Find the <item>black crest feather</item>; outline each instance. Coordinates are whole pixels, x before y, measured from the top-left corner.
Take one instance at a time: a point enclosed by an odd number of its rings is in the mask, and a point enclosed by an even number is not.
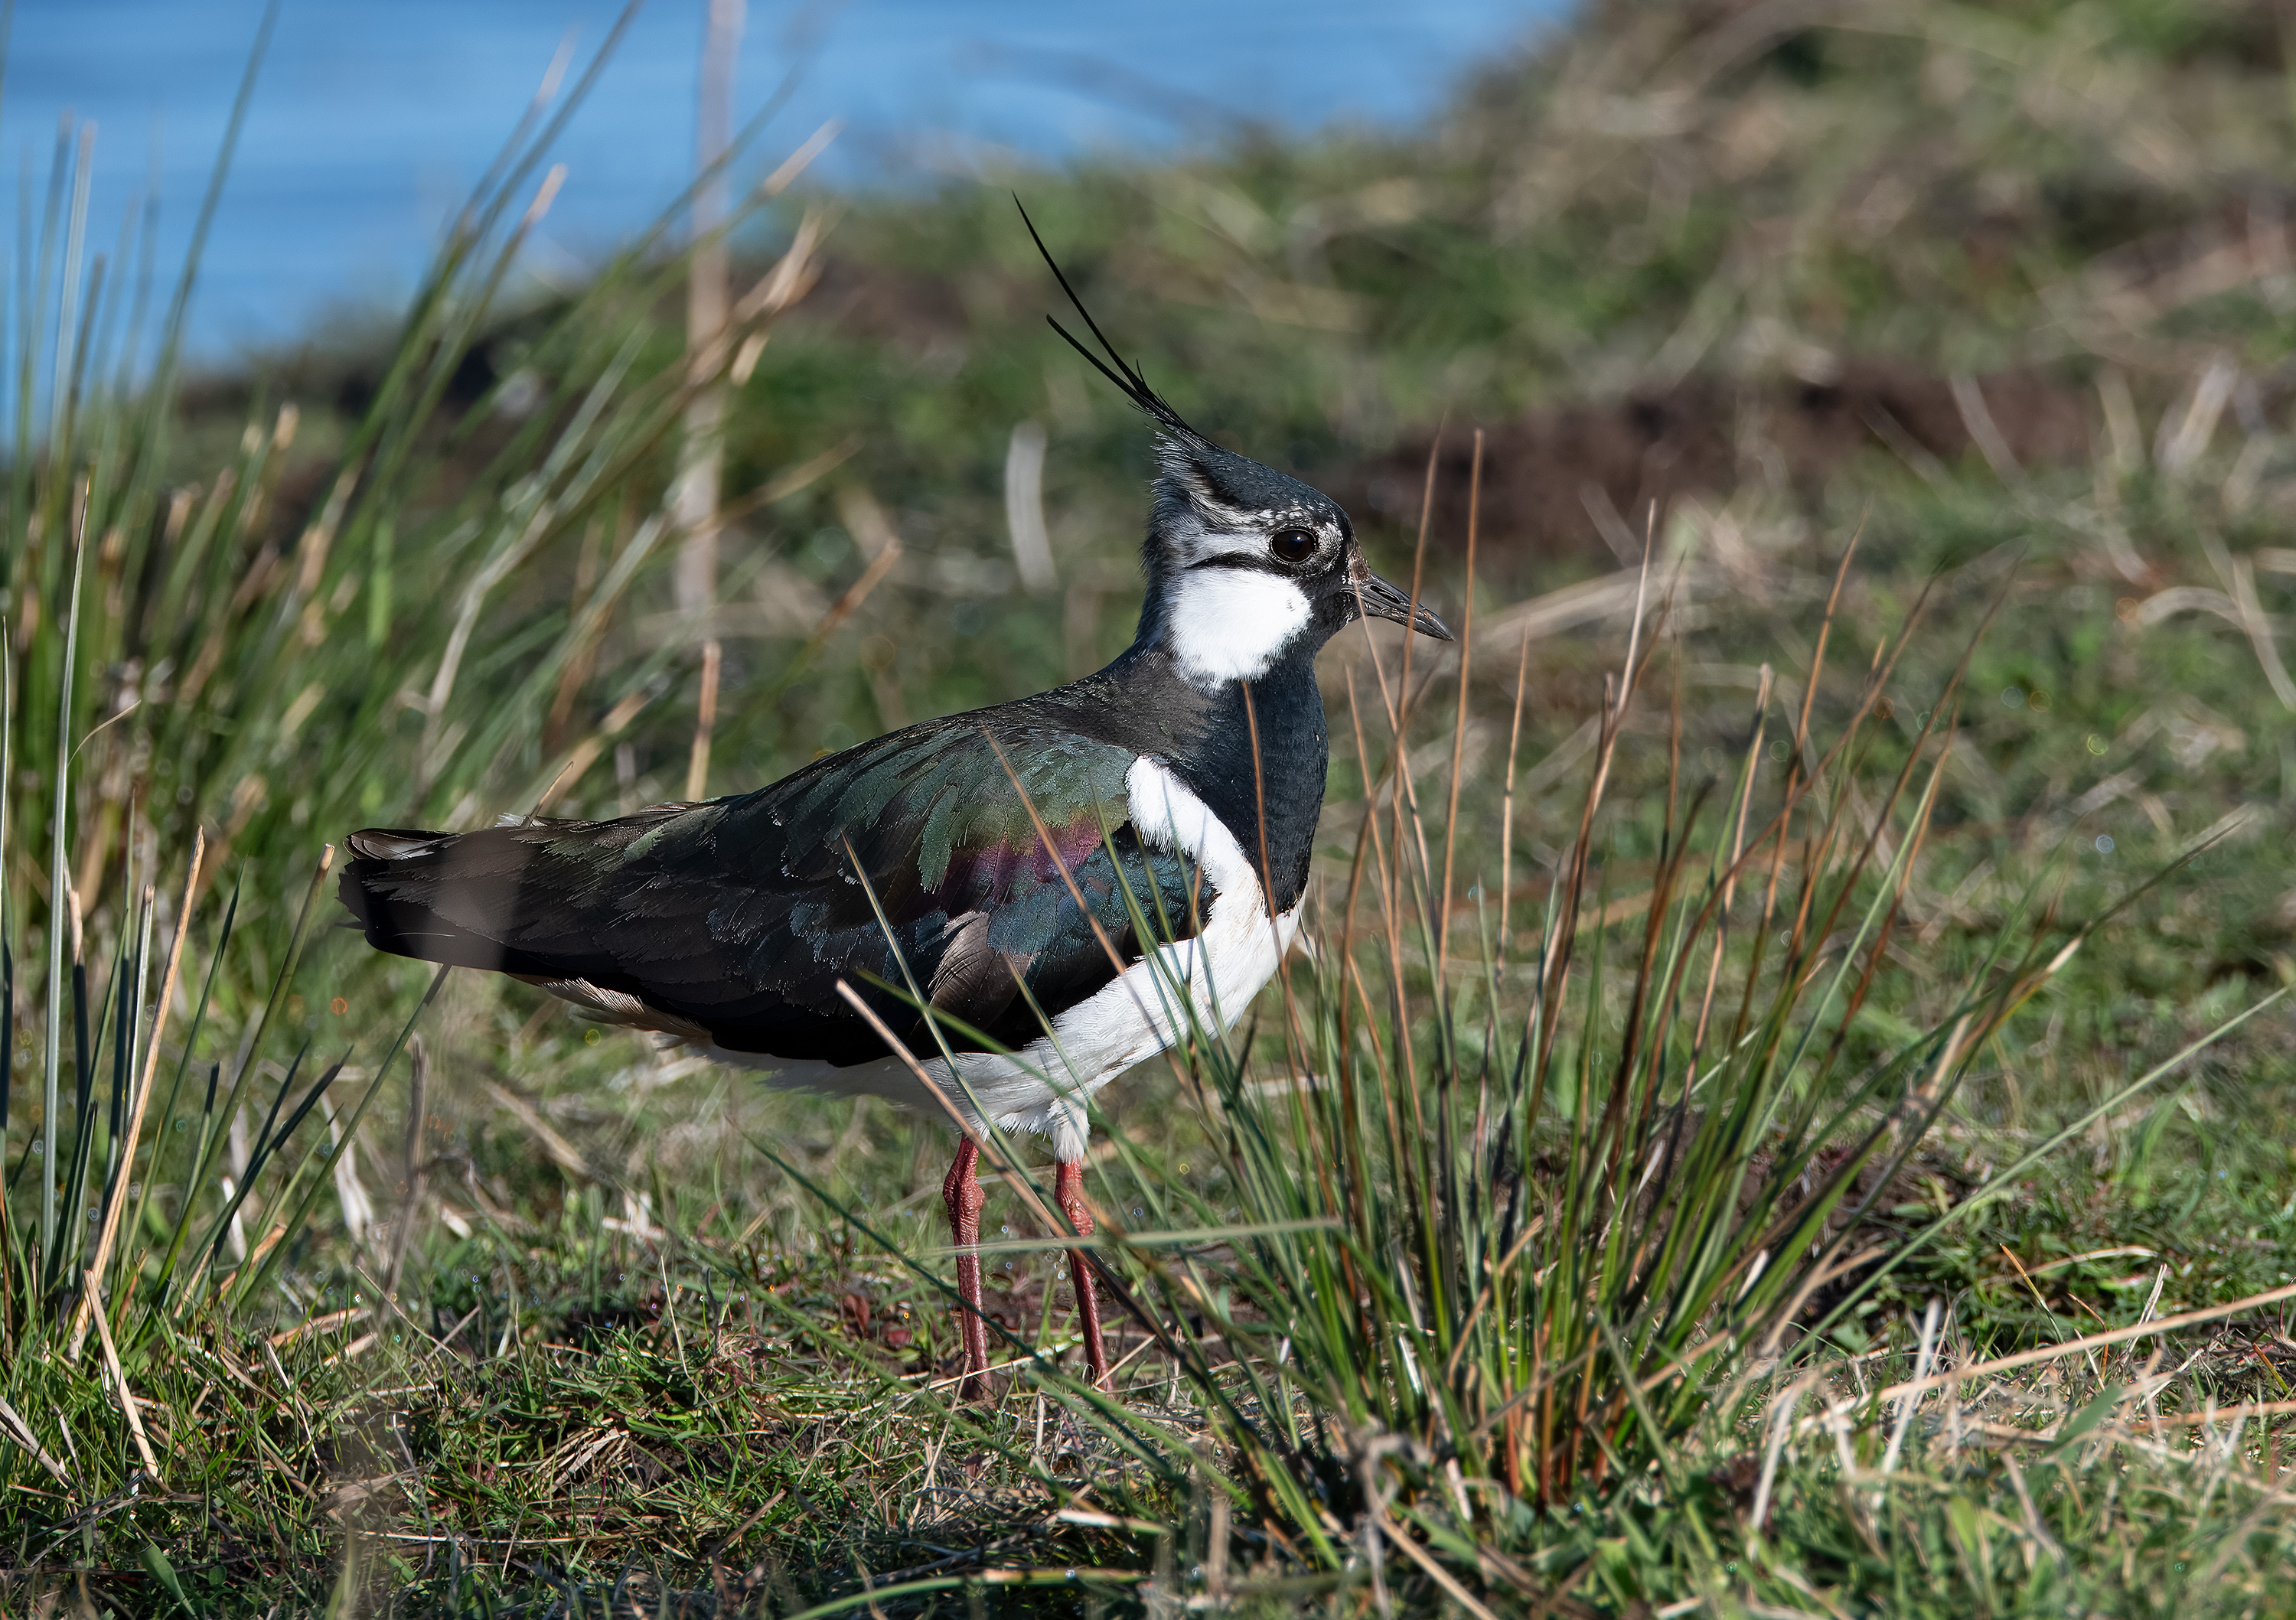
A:
[[[1176,408],[1152,389],[1137,365],[1124,360],[1102,331],[1054,258],[1016,194],[1013,199],[1035,245],[1073,307],[1105,355],[1105,360],[1048,314],[1047,323],[1135,405],[1170,435],[1193,445],[1209,446],[1209,442],[1180,416]]]

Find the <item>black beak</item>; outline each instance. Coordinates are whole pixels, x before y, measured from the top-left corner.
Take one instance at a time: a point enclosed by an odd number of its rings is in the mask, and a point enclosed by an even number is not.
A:
[[[1362,614],[1401,624],[1439,641],[1449,642],[1456,639],[1440,619],[1422,603],[1414,610],[1407,594],[1378,576],[1366,573],[1359,584],[1353,585],[1352,592],[1359,600]]]

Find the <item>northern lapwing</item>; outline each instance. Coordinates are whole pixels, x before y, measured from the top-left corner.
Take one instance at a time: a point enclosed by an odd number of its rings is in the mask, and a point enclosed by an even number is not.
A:
[[[510,974],[575,1004],[586,1016],[653,1032],[787,1088],[883,1098],[942,1118],[951,1104],[970,1126],[943,1189],[958,1259],[965,1394],[984,1393],[988,1357],[980,1294],[979,1132],[985,1126],[1048,1133],[1056,1164],[1055,1200],[1079,1238],[1095,1230],[1082,1183],[1091,1099],[1110,1081],[1199,1028],[1226,1027],[1271,978],[1295,936],[1325,787],[1328,731],[1313,662],[1326,641],[1365,615],[1451,640],[1439,618],[1368,569],[1347,513],[1324,494],[1200,435],[1119,354],[1060,278],[1106,359],[1051,323],[1155,423],[1160,452],[1144,544],[1145,599],[1133,644],[1099,673],[1014,702],[912,725],[825,757],[758,790],[702,803],[667,803],[608,821],[520,819],[466,834],[374,829],[351,833],[340,893],[373,947],[399,955]],[[1070,1270],[1091,1379],[1105,1387],[1108,1368],[1089,1257],[1072,1248]],[[855,992],[919,1059],[931,1087],[850,1002]]]

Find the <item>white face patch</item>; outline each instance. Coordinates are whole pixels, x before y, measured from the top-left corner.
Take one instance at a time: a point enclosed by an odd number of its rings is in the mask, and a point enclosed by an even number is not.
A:
[[[1286,645],[1308,625],[1313,610],[1306,594],[1293,580],[1256,569],[1213,567],[1187,570],[1174,582],[1166,618],[1166,639],[1185,677],[1201,685],[1217,685],[1237,680],[1255,680],[1264,674]]]

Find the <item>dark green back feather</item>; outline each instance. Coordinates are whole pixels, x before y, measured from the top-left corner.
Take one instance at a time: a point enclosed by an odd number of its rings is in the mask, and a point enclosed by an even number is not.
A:
[[[340,890],[375,946],[403,954],[549,979],[582,979],[705,1030],[726,1049],[848,1064],[883,1055],[883,1043],[835,993],[842,977],[912,1042],[931,1045],[917,1010],[883,986],[904,984],[903,961],[938,1010],[1011,1047],[1042,1033],[1029,997],[1051,1013],[1085,998],[1117,972],[1091,923],[1097,920],[1127,963],[1144,953],[1135,918],[1145,918],[1152,937],[1188,936],[1210,895],[1196,893],[1192,863],[1144,846],[1130,822],[1124,783],[1136,750],[1080,734],[1022,705],[907,729],[833,756],[750,795],[603,822],[537,822],[461,835],[355,833]],[[1032,804],[1069,873],[1064,880],[1028,811]],[[869,901],[872,888],[891,929],[892,945]],[[1020,790],[982,728],[992,727]]]

